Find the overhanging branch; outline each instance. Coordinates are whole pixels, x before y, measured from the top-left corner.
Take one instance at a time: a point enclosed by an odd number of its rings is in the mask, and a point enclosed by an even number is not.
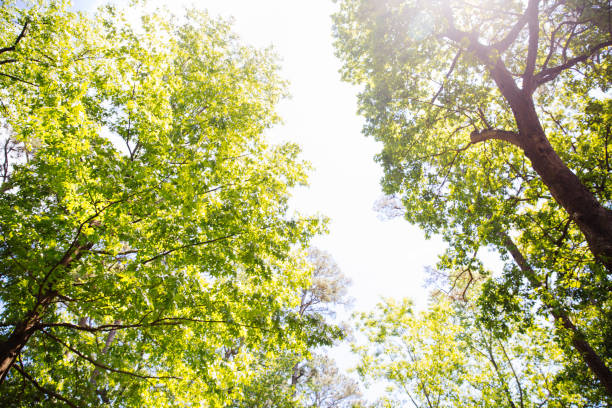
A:
[[[77,405],[72,402],[56,392],[52,390],[46,388],[41,385],[18,365],[14,365],[13,368],[33,385],[36,389],[45,394],[51,397],[63,402],[67,405],[72,408],[77,408]]]
[[[515,41],[519,34],[528,22],[529,16],[529,5],[525,12],[519,19],[515,24],[507,35],[501,40],[491,45],[493,48],[497,49],[500,53],[506,51],[510,46]]]
[[[160,379],[158,380],[169,379],[179,380],[183,378],[172,376],[156,376],[137,373],[113,368],[100,363],[92,358],[72,347],[47,331],[43,330],[41,332],[74,353],[81,358],[89,362],[96,367],[107,371],[130,376],[142,379]]]
[[[538,52],[539,34],[539,29],[538,10],[539,0],[530,0],[526,13],[528,17],[529,38],[528,45],[528,52],[525,71],[523,75],[523,88],[526,92],[531,93],[533,88],[532,83],[533,76],[535,69]]]
[[[553,80],[562,72],[582,62],[584,62],[606,48],[612,46],[612,40],[610,40],[596,45],[586,53],[568,60],[564,63],[554,67],[544,69],[534,76],[534,88],[545,83]]]
[[[6,52],[14,51],[21,40],[22,40],[26,33],[26,31],[29,25],[29,20],[26,20],[19,35],[11,46],[7,47],[0,48],[0,54],[2,54]]]
[[[480,131],[476,130],[470,133],[470,137],[471,143],[474,144],[482,142],[489,140],[499,140],[507,142],[515,145],[521,147],[520,140],[520,135],[516,132],[503,130],[493,129],[487,129]]]

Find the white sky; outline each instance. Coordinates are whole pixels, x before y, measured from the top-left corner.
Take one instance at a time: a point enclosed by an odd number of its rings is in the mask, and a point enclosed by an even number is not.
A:
[[[268,135],[275,141],[290,141],[298,143],[303,149],[302,157],[312,163],[314,170],[311,175],[309,187],[295,192],[292,204],[297,211],[306,214],[320,213],[330,217],[329,234],[316,239],[314,244],[321,249],[330,252],[342,270],[354,282],[349,293],[355,300],[355,310],[371,309],[382,297],[411,297],[420,307],[426,303],[427,291],[422,287],[424,266],[433,266],[444,247],[440,239],[425,240],[422,231],[401,219],[381,222],[373,210],[373,202],[383,195],[379,185],[382,171],[372,158],[381,149],[374,140],[361,135],[362,118],[357,116],[356,96],[358,89],[341,81],[338,71],[341,63],[334,55],[330,16],[337,6],[330,0],[195,0],[149,0],[150,6],[163,5],[180,15],[185,6],[207,9],[212,16],[235,17],[234,30],[240,35],[243,42],[259,47],[272,46],[281,58],[282,77],[289,80],[291,98],[280,103],[279,111],[284,123],[271,130]],[[107,2],[102,0],[75,0],[75,6],[80,8]],[[127,0],[115,0],[116,5],[128,4]]]
[[[150,0],[151,5],[164,5],[179,14],[186,5],[207,9],[212,16],[235,17],[234,28],[244,42],[259,47],[272,46],[281,58],[282,76],[289,81],[291,98],[282,102],[278,108],[284,123],[268,132],[272,140],[297,142],[302,148],[304,158],[314,165],[309,188],[296,191],[292,206],[302,213],[321,213],[331,218],[330,233],[315,240],[315,245],[331,253],[345,274],[352,278],[351,296],[355,298],[355,310],[369,309],[383,296],[410,297],[419,305],[423,305],[428,294],[422,286],[424,266],[436,264],[438,254],[444,250],[441,240],[425,240],[422,231],[403,220],[381,221],[372,209],[373,203],[383,194],[378,183],[383,173],[372,157],[381,149],[374,140],[361,135],[362,118],[356,115],[356,96],[358,89],[340,81],[339,68],[341,63],[334,55],[330,16],[337,6],[330,0],[299,1],[295,0]]]
[[[217,1],[206,0],[195,4],[200,7],[205,7],[213,14],[232,15],[236,18],[235,28],[245,42],[258,46],[273,46],[282,59],[282,75],[289,80],[292,98],[283,102],[279,108],[285,123],[269,132],[274,139],[296,141],[303,149],[303,157],[312,163],[315,169],[310,179],[310,187],[296,192],[293,204],[299,211],[306,213],[322,213],[331,218],[330,234],[315,240],[318,247],[331,253],[345,274],[353,279],[351,294],[356,300],[355,308],[370,308],[383,296],[408,296],[422,303],[427,295],[421,285],[423,265],[433,265],[442,249],[439,242],[425,241],[421,232],[401,219],[390,222],[381,222],[372,208],[374,201],[382,195],[379,185],[382,172],[372,158],[379,148],[373,139],[361,136],[362,119],[356,115],[356,88],[340,81],[338,72],[339,64],[333,53],[330,16],[335,6],[330,0],[270,0],[248,1],[233,0]]]
[[[315,245],[321,249],[330,252],[342,270],[353,282],[349,295],[355,299],[354,310],[369,310],[383,297],[410,297],[419,306],[424,307],[428,292],[422,286],[424,266],[433,266],[444,247],[440,239],[426,241],[422,232],[402,219],[381,222],[372,208],[373,204],[382,194],[379,184],[382,172],[372,158],[380,148],[375,142],[361,134],[362,119],[356,115],[356,88],[340,81],[339,72],[340,62],[335,58],[332,43],[330,16],[336,5],[330,0],[207,0],[195,1],[173,0],[153,0],[153,4],[164,4],[178,14],[184,6],[191,5],[208,10],[212,16],[235,17],[234,29],[245,43],[260,47],[272,45],[282,60],[282,76],[290,81],[291,99],[283,101],[278,108],[285,124],[270,130],[272,140],[287,140],[296,142],[303,148],[303,158],[311,162],[315,169],[310,178],[310,188],[296,191],[292,206],[302,213],[321,213],[331,218],[329,235],[315,239]],[[347,368],[352,365],[346,350],[335,353],[340,366]],[[75,1],[76,5],[91,4],[93,0]]]

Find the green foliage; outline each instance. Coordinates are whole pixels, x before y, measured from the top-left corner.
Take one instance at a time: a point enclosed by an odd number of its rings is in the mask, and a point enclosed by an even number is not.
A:
[[[284,352],[273,355],[260,355],[251,367],[255,377],[247,386],[244,400],[239,402],[236,406],[253,408],[258,407],[349,408],[358,402],[360,391],[357,383],[340,372],[331,358],[323,354],[319,346],[336,344],[346,336],[345,329],[330,322],[328,318],[334,315],[334,306],[347,303],[347,288],[350,284],[329,253],[309,247],[307,261],[311,267],[310,286],[302,289],[299,304],[296,308],[297,315],[302,319],[312,324],[307,326],[304,336],[319,340],[307,342],[310,347],[302,350],[286,348]]]
[[[137,26],[129,24],[122,12],[107,6],[92,17],[69,12],[63,2],[36,2],[24,6],[8,0],[0,6],[0,43],[14,44],[22,28],[24,32],[14,49],[1,53],[0,96],[6,158],[0,196],[0,257],[2,321],[0,339],[4,342],[23,319],[34,318],[34,332],[2,385],[1,405],[10,406],[178,406],[220,407],[242,399],[253,377],[252,364],[261,358],[305,351],[308,346],[331,342],[336,330],[317,323],[317,333],[296,311],[300,292],[311,280],[304,250],[311,236],[324,230],[323,219],[286,216],[290,188],[305,183],[308,166],[298,158],[299,147],[291,144],[272,146],[265,142],[263,131],[278,121],[273,107],[284,93],[274,57],[268,50],[257,50],[240,44],[227,23],[210,19],[205,13],[192,11],[180,22],[161,13],[145,15]]]
[[[612,364],[611,274],[593,255],[574,217],[553,198],[551,191],[515,139],[481,138],[479,130],[501,130],[518,135],[517,108],[511,105],[500,78],[511,78],[528,103],[535,103],[535,122],[540,122],[555,152],[608,212],[612,208],[609,159],[610,137],[609,62],[609,30],[602,21],[609,16],[609,3],[595,1],[527,2],[540,8],[534,23],[527,24],[526,16],[532,16],[524,1],[478,1],[344,0],[334,18],[337,54],[344,62],[341,70],[344,80],[364,86],[359,98],[359,112],[367,119],[363,132],[384,144],[376,159],[384,168],[383,191],[400,199],[407,220],[422,227],[428,235],[440,234],[450,246],[437,265],[460,295],[468,292],[474,281],[488,279],[479,302],[482,313],[479,318],[499,335],[508,335],[518,320],[529,324],[535,317],[557,322],[555,342],[566,351],[568,377],[583,385],[582,393],[600,401],[604,392],[573,345],[575,335],[587,340],[608,369]],[[493,275],[484,267],[480,256],[485,249],[496,251],[506,265],[501,275]],[[562,313],[577,326],[573,331],[563,321]],[[530,54],[528,39],[538,38]]]
[[[470,303],[450,302],[444,297],[437,297],[426,311],[413,314],[411,303],[405,299],[401,301],[386,300],[378,305],[375,311],[360,314],[358,323],[363,340],[353,347],[360,357],[358,371],[365,380],[385,380],[388,385],[387,402],[393,406],[436,407],[458,407],[467,406],[490,407],[540,407],[593,406],[573,386],[573,382],[558,374],[565,361],[561,350],[551,341],[549,327],[530,325],[527,329],[513,324],[512,336],[501,338],[479,323],[477,312]]]

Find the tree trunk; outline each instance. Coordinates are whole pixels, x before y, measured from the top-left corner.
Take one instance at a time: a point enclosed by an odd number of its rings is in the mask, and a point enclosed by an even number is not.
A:
[[[612,396],[612,374],[610,370],[585,338],[578,328],[573,323],[567,314],[563,310],[553,309],[551,312],[555,318],[564,328],[570,332],[571,340],[572,345],[579,353],[588,366],[607,391],[608,395]]]
[[[36,332],[38,324],[46,308],[51,304],[55,297],[54,291],[43,295],[41,299],[32,310],[27,314],[26,318],[17,324],[8,339],[0,344],[0,385],[3,383],[10,369],[26,344],[32,335]]]
[[[523,97],[516,100],[509,100],[517,123],[520,139],[520,145],[531,162],[533,167],[549,190],[556,201],[565,209],[584,235],[591,251],[595,256],[608,270],[612,272],[612,211],[602,206],[591,192],[586,188],[575,174],[564,163],[553,148],[547,138],[541,125],[531,97]]]
[[[570,336],[572,345],[581,356],[586,364],[600,382],[606,391],[608,395],[612,396],[612,373],[602,359],[592,347],[579,328],[577,328],[571,320],[566,310],[559,306],[552,303],[545,298],[541,298],[544,305],[550,309],[552,315],[561,326],[568,331]],[[514,242],[504,231],[501,235],[506,248],[511,255],[534,289],[541,288],[543,284],[537,277],[534,271]]]
[[[10,369],[26,344],[30,338],[38,329],[38,325],[43,315],[47,308],[55,299],[58,293],[50,289],[39,295],[36,303],[32,310],[27,313],[25,318],[17,324],[8,339],[0,344],[0,386],[2,385]],[[90,250],[94,244],[90,242],[82,245],[72,245],[62,258],[48,273],[43,284],[48,283],[48,279],[53,271],[58,267],[69,268],[73,267],[75,261],[81,258],[84,251]]]

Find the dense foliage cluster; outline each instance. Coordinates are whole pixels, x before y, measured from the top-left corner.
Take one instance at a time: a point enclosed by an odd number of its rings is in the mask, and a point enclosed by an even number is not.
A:
[[[475,282],[485,281],[478,299],[480,321],[502,339],[511,339],[519,321],[524,328],[544,324],[556,332],[552,340],[566,353],[565,371],[559,372],[555,381],[573,380],[594,406],[609,404],[612,393],[612,218],[610,150],[610,47],[612,43],[611,9],[608,1],[540,0],[494,1],[344,0],[334,18],[337,54],[343,61],[343,79],[362,86],[358,108],[367,121],[363,132],[384,143],[377,158],[384,170],[383,189],[402,202],[387,211],[392,214],[399,209],[409,221],[422,227],[429,234],[441,234],[449,245],[438,266],[448,280],[446,287],[455,299],[468,300]],[[491,274],[483,265],[480,255],[487,249],[496,251],[505,263],[503,274]]]
[[[0,405],[20,407],[158,406],[347,408],[368,406],[461,407],[603,407],[612,404],[612,236],[611,136],[612,6],[603,0],[340,0],[333,29],[344,80],[361,86],[358,111],[366,118],[364,133],[383,143],[377,159],[383,168],[385,197],[376,205],[387,217],[403,216],[430,235],[440,234],[449,245],[429,279],[434,289],[426,311],[414,311],[409,300],[385,300],[374,310],[356,314],[353,344],[358,373],[365,382],[385,382],[389,390],[374,403],[363,400],[357,381],[341,373],[324,349],[351,331],[334,321],[334,306],[346,304],[348,281],[329,254],[310,247],[311,237],[325,231],[325,219],[288,214],[291,187],[305,184],[308,167],[295,144],[268,144],[264,132],[279,121],[274,106],[286,94],[273,53],[243,45],[225,21],[212,19],[204,12],[188,11],[179,18],[163,12],[125,14],[111,5],[89,14],[70,11],[67,0],[4,1],[0,5]],[[505,266],[499,271],[488,270],[481,254],[497,253]]]
[[[139,23],[130,23],[120,11],[108,6],[92,16],[70,12],[60,0],[22,4],[8,0],[0,5],[0,92],[3,152],[0,209],[0,301],[2,318],[0,332],[0,406],[216,406],[240,405],[255,377],[257,363],[286,355],[307,357],[309,348],[330,343],[342,333],[319,314],[299,314],[301,292],[310,286],[312,268],[305,256],[309,238],[325,229],[322,219],[286,215],[290,187],[305,183],[307,166],[297,158],[298,149],[294,144],[268,145],[262,133],[278,120],[273,108],[284,92],[273,55],[240,44],[225,22],[212,20],[203,12],[188,12],[182,21],[162,14],[145,15]]]

